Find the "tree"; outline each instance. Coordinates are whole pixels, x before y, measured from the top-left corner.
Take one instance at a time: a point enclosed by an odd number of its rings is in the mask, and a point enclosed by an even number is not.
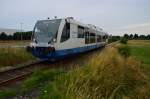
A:
[[[124,38],[129,39],[129,35],[128,34],[124,34]]]
[[[17,32],[13,34],[14,41],[15,40],[21,40],[21,35],[22,37],[22,39],[25,40],[31,40],[32,32],[33,31],[29,31],[27,32]]]
[[[0,40],[7,40],[7,34],[4,32],[3,31],[0,35]]]
[[[138,34],[134,34],[134,39],[138,39]]]
[[[13,39],[16,40],[21,40],[21,33],[17,32],[16,31],[13,35]]]
[[[144,35],[140,35],[139,38],[143,40],[147,39],[146,38],[146,36]]]
[[[129,37],[131,39],[133,39],[133,34],[130,34]]]
[[[150,35],[147,35],[146,39],[150,40]]]
[[[7,40],[13,40],[13,36],[12,35],[8,35],[7,38]]]

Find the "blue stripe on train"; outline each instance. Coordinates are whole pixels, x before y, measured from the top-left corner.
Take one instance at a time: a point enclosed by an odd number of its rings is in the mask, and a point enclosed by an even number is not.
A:
[[[32,54],[35,56],[40,58],[41,59],[60,59],[65,57],[69,55],[74,55],[80,53],[81,53],[95,49],[101,47],[105,45],[103,44],[97,44],[99,45],[94,45],[81,47],[69,49],[61,50],[57,50],[53,52],[50,52],[46,54],[42,54],[38,51],[34,50],[36,51],[32,51]]]

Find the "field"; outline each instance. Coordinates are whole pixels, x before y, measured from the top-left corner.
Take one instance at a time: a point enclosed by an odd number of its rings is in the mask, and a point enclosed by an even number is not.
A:
[[[18,46],[25,46],[30,42],[28,41],[0,41],[0,69],[3,69],[8,68],[15,65],[27,62],[31,60],[35,60],[36,58],[34,57],[29,53],[24,49],[26,48],[20,47]]]
[[[24,46],[29,45],[30,41],[28,40],[24,40],[22,41],[18,40],[18,41],[14,40],[6,41],[8,40],[4,41],[0,41],[0,47],[5,47],[18,46]]]
[[[150,72],[149,74],[150,68],[150,53],[149,49],[150,41],[131,40],[131,41],[127,42],[131,52],[131,56],[125,57],[120,53],[118,49],[118,45],[114,45],[110,47],[107,47],[102,50],[97,51],[93,53],[80,58],[77,62],[75,59],[72,63],[68,64],[69,65],[77,68],[73,68],[67,72],[62,69],[46,70],[42,71],[37,71],[30,77],[24,81],[19,89],[8,89],[4,91],[0,91],[0,98],[8,98],[12,97],[19,98],[20,96],[25,98],[29,98],[52,99],[149,99],[150,97]]]
[[[132,55],[133,56],[143,63],[146,64],[150,64],[150,41],[144,41],[140,40],[138,41],[132,40],[130,41],[129,42],[129,46],[131,47]]]
[[[150,78],[150,71],[149,73],[150,69],[150,40],[130,40],[128,45],[129,45],[131,49],[131,53],[133,57],[137,60],[141,62],[141,69],[145,72],[143,73],[147,73],[149,76]]]

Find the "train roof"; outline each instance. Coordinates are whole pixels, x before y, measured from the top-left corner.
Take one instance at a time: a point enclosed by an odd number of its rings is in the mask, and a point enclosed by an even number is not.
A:
[[[103,30],[103,29],[91,24],[84,24],[76,20],[72,17],[69,17],[65,18],[68,22],[80,25],[87,28],[91,31],[95,32],[95,31],[99,33],[100,34],[104,35],[108,35],[108,33],[104,31]]]
[[[103,30],[103,29],[91,24],[84,24],[76,20],[72,17],[67,17],[65,18],[60,18],[58,19],[63,19],[67,20],[67,22],[75,24],[77,24],[84,27],[88,29],[92,32],[97,32],[98,34],[107,35],[108,35],[108,33],[104,31]],[[55,20],[59,20],[57,19],[47,19],[45,20],[37,20],[40,21],[44,21]]]

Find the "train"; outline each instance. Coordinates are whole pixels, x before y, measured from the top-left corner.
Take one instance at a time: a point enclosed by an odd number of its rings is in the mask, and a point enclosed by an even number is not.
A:
[[[103,31],[103,29],[98,27],[94,25],[88,24],[84,24],[76,20],[72,17],[68,17],[66,18],[62,18],[58,19],[54,18],[55,19],[38,20],[35,25],[33,30],[32,37],[32,41],[28,47],[27,48],[28,51],[32,53],[35,57],[37,57],[41,59],[46,59],[50,60],[61,59],[68,56],[75,55],[81,53],[87,52],[98,48],[103,47],[107,44],[108,40],[108,33]]]

